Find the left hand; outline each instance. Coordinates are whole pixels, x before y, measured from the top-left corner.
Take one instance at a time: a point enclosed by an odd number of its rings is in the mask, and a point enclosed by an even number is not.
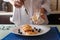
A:
[[[45,14],[46,10],[44,8],[40,8],[40,14],[41,18],[45,20]]]
[[[34,12],[35,16],[34,14],[31,19],[34,23],[35,24],[37,24],[38,25],[43,23],[45,19],[45,9],[44,8],[40,8],[40,21],[39,19],[35,20],[37,18],[35,17],[36,15]]]
[[[34,24],[39,25],[39,23],[40,25],[39,20],[38,20],[34,22]]]

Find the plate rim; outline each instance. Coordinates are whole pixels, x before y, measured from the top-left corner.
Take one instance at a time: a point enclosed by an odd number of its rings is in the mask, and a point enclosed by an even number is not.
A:
[[[26,35],[18,34],[14,32],[11,30],[12,33],[22,36],[36,36],[43,35],[49,32],[51,28],[49,27],[48,26],[49,30],[42,34],[35,35],[37,34],[33,35]],[[42,25],[30,25],[33,26],[44,26]],[[12,28],[13,30],[15,29],[13,28]],[[17,28],[19,27],[14,27]],[[20,26],[22,26],[21,24]]]

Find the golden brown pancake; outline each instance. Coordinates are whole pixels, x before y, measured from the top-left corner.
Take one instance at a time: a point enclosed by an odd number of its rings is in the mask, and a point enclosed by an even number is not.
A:
[[[23,25],[22,29],[23,31],[32,30],[32,27],[28,24],[24,24],[26,25]]]
[[[24,34],[27,35],[31,35],[39,33],[38,32],[32,28],[29,24],[24,24],[26,25],[23,25],[21,29]]]

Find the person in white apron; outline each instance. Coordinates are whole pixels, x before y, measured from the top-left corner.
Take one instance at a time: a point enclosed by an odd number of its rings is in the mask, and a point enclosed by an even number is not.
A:
[[[13,6],[13,17],[10,18],[10,21],[14,23],[16,24],[14,25],[20,26],[18,25],[27,24],[33,24],[32,20],[30,18],[32,17],[34,8],[41,8],[44,12],[44,8],[46,10],[46,11],[47,12],[43,13],[45,20],[44,18],[45,22],[43,23],[42,24],[45,25],[43,24],[48,24],[47,14],[48,15],[50,11],[50,0],[17,0],[19,1],[15,0],[9,0],[9,1]],[[41,22],[38,22],[37,20],[37,24],[41,24],[41,23]],[[43,16],[42,17],[43,19]]]

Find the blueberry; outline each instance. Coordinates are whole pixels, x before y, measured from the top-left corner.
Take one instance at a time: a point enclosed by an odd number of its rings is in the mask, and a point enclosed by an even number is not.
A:
[[[35,26],[34,29],[36,29]]]
[[[20,33],[20,29],[18,29],[18,33]]]
[[[34,27],[34,28],[37,32],[38,29]]]
[[[40,30],[42,29],[38,29],[38,32],[42,31]]]
[[[22,34],[22,32],[19,33]]]
[[[31,31],[34,32],[34,30]]]
[[[22,31],[21,33],[19,28],[18,31],[19,32],[17,33],[22,34]]]

